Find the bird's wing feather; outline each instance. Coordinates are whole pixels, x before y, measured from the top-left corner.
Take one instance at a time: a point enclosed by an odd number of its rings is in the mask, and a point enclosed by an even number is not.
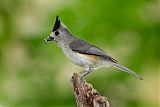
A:
[[[110,56],[108,55],[107,54],[107,53],[103,51],[103,50],[99,48],[84,41],[80,39],[76,38],[75,40],[70,43],[70,45],[69,45],[72,50],[72,51],[77,52],[83,54],[91,55],[95,55],[105,58],[105,59],[115,63],[119,62]]]

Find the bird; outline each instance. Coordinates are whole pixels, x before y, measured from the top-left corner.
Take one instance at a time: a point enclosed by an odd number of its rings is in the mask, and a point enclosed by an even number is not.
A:
[[[77,65],[82,67],[86,70],[79,72],[83,75],[81,75],[81,79],[96,69],[98,69],[104,67],[114,67],[119,69],[132,75],[142,80],[144,79],[139,75],[133,71],[126,67],[118,63],[118,61],[112,57],[106,52],[100,48],[81,39],[73,35],[67,27],[68,26],[64,25],[62,21],[61,22],[58,16],[56,16],[56,19],[51,33],[45,40],[44,38],[44,43],[46,44],[50,41],[54,42],[60,48],[61,48],[66,57],[71,60],[71,62]]]

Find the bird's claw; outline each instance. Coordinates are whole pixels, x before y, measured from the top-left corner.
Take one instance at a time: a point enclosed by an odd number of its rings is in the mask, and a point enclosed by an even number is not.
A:
[[[88,71],[82,71],[81,70],[80,75],[82,75],[86,72]]]

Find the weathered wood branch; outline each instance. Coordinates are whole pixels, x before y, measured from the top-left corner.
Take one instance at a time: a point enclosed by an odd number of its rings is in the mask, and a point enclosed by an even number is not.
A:
[[[81,80],[79,75],[75,73],[74,73],[72,77],[72,82],[74,91],[75,99],[76,97],[77,106],[80,107],[110,107],[109,103],[106,97],[100,95],[98,91],[94,89],[92,85],[86,82]]]

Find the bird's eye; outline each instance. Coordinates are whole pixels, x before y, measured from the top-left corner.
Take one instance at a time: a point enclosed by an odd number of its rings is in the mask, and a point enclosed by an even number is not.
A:
[[[59,35],[59,31],[55,31],[55,34],[56,36]]]

